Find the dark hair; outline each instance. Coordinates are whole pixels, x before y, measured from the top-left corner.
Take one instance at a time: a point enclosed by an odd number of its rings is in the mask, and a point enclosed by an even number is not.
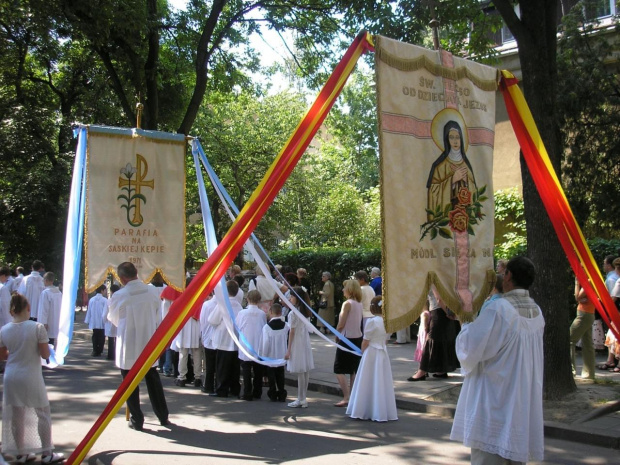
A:
[[[607,255],[604,259],[604,263],[609,264],[607,265],[613,266],[613,261],[614,261],[616,257],[613,255]]]
[[[284,277],[289,285],[294,286],[298,286],[299,284],[299,280],[298,276],[294,273],[286,273],[284,276]]]
[[[373,315],[381,315],[383,312],[382,304],[380,307],[379,303],[381,303],[383,299],[382,296],[376,296],[372,298],[370,305],[370,310]]]
[[[98,294],[102,293],[104,290],[108,290],[107,289],[104,283],[97,288],[95,292]]]
[[[32,264],[32,269],[36,271],[40,270],[43,266],[43,263],[39,260],[34,260]]]
[[[110,287],[110,293],[112,294],[120,289],[120,286],[116,284],[112,284]]]
[[[15,314],[19,314],[26,310],[30,305],[26,297],[21,294],[14,292],[12,295],[10,303],[10,310]]]
[[[292,295],[294,295],[298,301],[304,301],[307,305],[304,305],[300,302],[297,308],[306,318],[310,317],[311,313],[309,309],[310,304],[310,300],[307,292],[303,288],[299,286],[292,287]]]
[[[239,274],[237,276],[236,274],[233,278],[237,283],[239,286],[239,287],[243,286],[244,282],[245,282],[245,278],[243,275]]]
[[[119,276],[119,277],[128,278],[136,278],[137,276],[137,270],[134,264],[130,262],[124,262],[120,264],[119,264],[117,268],[117,272]]]
[[[361,280],[365,282],[369,282],[369,277],[367,272],[363,270],[356,272],[354,276],[356,280]]]
[[[164,285],[164,281],[163,277],[160,272],[156,272],[153,276],[150,283],[151,284],[156,287],[163,287]]]
[[[534,264],[528,257],[519,256],[511,259],[506,266],[506,270],[511,272],[512,280],[515,286],[520,288],[527,289],[531,286],[534,281],[536,274],[536,269]]]
[[[0,275],[6,276],[10,276],[11,275],[11,271],[8,266],[4,266],[0,267]]]
[[[273,303],[270,308],[270,312],[274,314],[275,315],[281,315],[282,313],[282,306],[278,303]]]
[[[497,274],[496,276],[496,280],[494,288],[499,293],[503,293],[503,282],[504,274]]]
[[[226,282],[226,285],[229,296],[233,297],[236,296],[239,290],[239,286],[235,280],[230,280]]]
[[[24,272],[24,268],[20,266],[19,265],[16,269],[16,271],[19,275],[19,273],[23,274]]]

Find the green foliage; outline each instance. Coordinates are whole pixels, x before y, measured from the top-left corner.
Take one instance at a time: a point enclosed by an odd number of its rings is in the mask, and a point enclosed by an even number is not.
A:
[[[237,206],[241,209],[268,169],[301,118],[305,104],[301,96],[285,92],[272,96],[260,97],[247,92],[239,94],[212,94],[207,105],[201,111],[195,131],[200,140],[210,164]],[[272,248],[278,238],[285,234],[290,225],[304,220],[307,205],[311,204],[312,191],[306,189],[304,170],[302,166],[294,171],[255,232],[265,247]],[[206,179],[217,236],[221,238],[232,223]],[[188,216],[200,211],[193,162],[188,161],[191,171],[191,182],[188,178]]]
[[[315,297],[317,292],[322,289],[321,277],[324,271],[329,271],[332,275],[332,281],[337,288],[336,298],[341,299],[342,282],[350,277],[359,270],[366,270],[369,274],[372,267],[381,267],[381,248],[357,248],[353,249],[341,248],[321,248],[316,249],[281,250],[271,253],[270,257],[273,263],[291,267],[296,270],[298,268],[305,268],[312,283],[312,297]]]
[[[495,205],[495,243],[494,254],[497,259],[506,258],[511,258],[517,255],[524,255],[527,248],[527,241],[523,199],[516,188],[503,190],[496,191],[494,195]]]
[[[583,15],[592,2],[585,2],[586,8],[575,7],[563,18],[562,31],[558,45],[558,117],[565,149],[563,158],[562,179],[569,202],[578,221],[587,236],[620,237],[620,203],[614,200],[620,198],[620,142],[618,135],[620,131],[620,79],[615,65],[610,64],[608,60],[619,52],[616,40],[609,40],[609,33],[618,34],[618,27],[616,23],[605,31],[597,21],[585,22]]]
[[[620,239],[612,239],[595,238],[586,240],[596,262],[602,270],[602,267],[604,259],[607,255],[612,255],[616,257],[620,257]]]
[[[350,7],[345,14],[345,24],[358,28],[363,27],[373,34],[380,34],[395,39],[433,49],[431,28],[432,10],[428,2],[415,0],[394,0],[386,2],[369,2],[365,0],[356,0],[349,3]],[[487,61],[494,56],[491,39],[492,34],[502,26],[501,18],[497,15],[486,15],[479,0],[443,0],[434,2],[436,9],[436,18],[439,23],[439,36],[441,47],[459,56],[468,56],[480,61]]]

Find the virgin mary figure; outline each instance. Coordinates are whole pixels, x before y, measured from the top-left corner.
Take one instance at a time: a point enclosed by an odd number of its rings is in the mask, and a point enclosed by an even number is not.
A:
[[[440,211],[444,212],[446,205],[450,205],[450,211],[463,201],[459,202],[459,194],[463,195],[462,191],[463,187],[470,193],[476,188],[475,177],[470,163],[466,156],[462,128],[456,121],[450,120],[445,125],[443,131],[444,151],[432,165],[426,186],[428,195],[427,209],[434,213],[440,206]],[[428,221],[432,220],[432,213],[427,213]]]

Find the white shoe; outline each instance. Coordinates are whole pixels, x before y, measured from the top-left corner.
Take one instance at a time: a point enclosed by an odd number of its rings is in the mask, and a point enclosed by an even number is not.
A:
[[[13,462],[19,464],[23,464],[28,462],[33,461],[36,459],[36,455],[33,453],[27,453],[29,454],[19,455],[17,456],[15,461]]]
[[[288,404],[288,407],[295,408],[307,408],[308,406],[308,402],[306,401],[302,401],[296,400]]]
[[[42,464],[50,464],[64,462],[65,458],[63,454],[59,453],[52,453],[52,454],[44,456],[42,456],[41,461]]]

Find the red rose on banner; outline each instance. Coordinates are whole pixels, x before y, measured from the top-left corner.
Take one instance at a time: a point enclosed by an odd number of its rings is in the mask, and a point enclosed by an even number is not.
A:
[[[461,187],[458,192],[457,194],[458,204],[460,206],[466,206],[471,204],[472,195],[470,191],[465,187]]]
[[[449,225],[451,230],[457,232],[462,232],[467,231],[468,226],[469,222],[469,216],[467,212],[461,207],[457,206],[455,209],[449,212]]]

